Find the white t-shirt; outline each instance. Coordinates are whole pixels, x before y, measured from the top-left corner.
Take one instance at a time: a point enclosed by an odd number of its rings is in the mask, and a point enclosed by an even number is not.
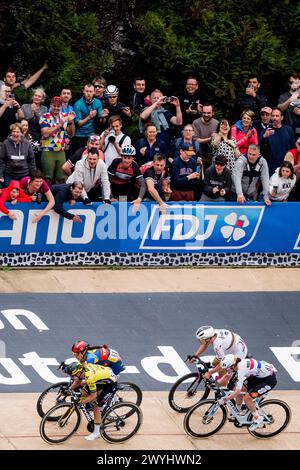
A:
[[[120,158],[120,156],[115,148],[114,144],[108,142],[108,136],[107,138],[106,136],[105,141],[104,149],[106,149],[104,153],[105,157],[105,163],[107,167],[107,169],[115,158]],[[125,145],[130,145],[131,143],[131,138],[127,135],[124,140],[122,142],[122,146]],[[116,141],[118,144],[124,135],[122,132],[120,135],[116,136]],[[101,138],[103,134],[102,132],[101,136]]]
[[[286,179],[279,176],[279,168],[275,169],[275,173],[271,176],[269,184],[269,189],[270,199],[274,201],[283,201],[287,199],[296,182],[296,177],[294,174],[293,178],[288,178]],[[276,194],[274,195],[270,194],[275,190]]]

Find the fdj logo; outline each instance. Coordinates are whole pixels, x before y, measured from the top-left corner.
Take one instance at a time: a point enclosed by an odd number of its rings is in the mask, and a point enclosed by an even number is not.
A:
[[[140,249],[177,250],[190,251],[208,249],[219,250],[240,249],[245,247],[251,243],[254,239],[262,218],[264,210],[264,206],[242,206],[244,207],[225,205],[195,205],[185,204],[183,205],[170,205],[167,214],[161,215],[157,206],[153,207],[149,222],[145,231],[140,247]]]
[[[250,225],[248,217],[244,214],[238,217],[237,212],[233,212],[224,218],[225,221],[227,225],[226,225],[221,228],[221,232],[223,236],[227,240],[228,244],[231,240],[237,241],[246,236],[246,232],[244,229]]]

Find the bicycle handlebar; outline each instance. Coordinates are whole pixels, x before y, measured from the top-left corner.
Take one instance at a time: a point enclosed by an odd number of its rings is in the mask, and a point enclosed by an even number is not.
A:
[[[185,361],[185,362],[189,361],[194,360],[196,367],[203,373],[207,372],[211,366],[211,364],[203,361],[197,356],[195,355],[188,355]]]

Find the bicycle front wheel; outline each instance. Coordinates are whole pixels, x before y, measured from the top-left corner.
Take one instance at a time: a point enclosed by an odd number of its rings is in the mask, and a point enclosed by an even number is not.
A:
[[[65,441],[71,437],[75,433],[79,427],[81,419],[80,411],[77,407],[72,404],[68,403],[62,403],[64,404],[59,404],[50,409],[44,416],[40,424],[40,435],[47,443],[54,444],[60,443]]]
[[[206,399],[210,391],[203,380],[201,375],[200,377],[198,373],[191,373],[182,377],[178,380],[174,384],[170,390],[168,397],[168,401],[171,408],[175,411],[181,413],[187,412],[189,410],[202,400]]]
[[[118,384],[117,393],[118,397],[124,402],[130,402],[135,404],[139,407],[142,401],[142,391],[139,386],[133,383],[129,382],[119,382]]]
[[[140,408],[133,403],[122,402],[114,405],[107,411],[103,418],[101,427],[102,429],[101,435],[107,442],[114,443],[123,442],[128,440],[134,436],[138,431],[142,423],[142,412]]]
[[[200,438],[208,437],[214,434],[220,430],[224,425],[226,421],[227,415],[226,408],[222,405],[215,410],[215,400],[210,399],[202,401],[189,410],[185,417],[184,422],[184,428],[187,434],[193,437]]]
[[[58,403],[66,401],[66,397],[62,390],[68,388],[70,382],[59,382],[59,383],[52,385],[43,391],[39,397],[37,401],[36,409],[40,417],[43,418],[46,413],[53,407]]]
[[[274,436],[282,432],[288,425],[290,421],[291,417],[291,411],[289,406],[284,402],[280,400],[275,399],[271,399],[262,402],[260,406],[262,413],[264,416],[264,420],[261,426],[254,431],[252,431],[248,428],[249,433],[256,437],[261,438],[269,438]]]

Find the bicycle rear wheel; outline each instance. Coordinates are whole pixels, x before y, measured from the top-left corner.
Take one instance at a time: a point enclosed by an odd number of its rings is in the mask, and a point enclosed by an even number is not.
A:
[[[59,404],[50,409],[44,416],[40,424],[40,434],[44,441],[51,444],[54,444],[63,442],[70,438],[77,430],[80,424],[81,418],[80,412],[77,407],[72,404],[66,403],[62,403],[64,404]]]
[[[210,399],[202,401],[189,410],[184,419],[184,428],[187,434],[193,437],[202,438],[210,436],[214,434],[220,430],[224,425],[226,421],[227,415],[226,408],[222,405],[212,414],[215,404],[215,400]]]
[[[254,431],[252,431],[248,428],[249,433],[256,437],[261,438],[269,438],[274,436],[282,432],[288,425],[290,421],[291,417],[291,411],[289,406],[284,402],[280,400],[275,399],[271,399],[262,402],[260,407],[264,415],[264,421],[261,427],[258,428]]]
[[[206,399],[209,394],[210,390],[206,385],[201,376],[196,372],[185,375],[178,380],[174,384],[170,390],[168,397],[168,401],[170,406],[173,410],[177,412],[182,413],[186,412],[193,407],[202,400]]]
[[[142,401],[142,391],[139,386],[133,383],[129,382],[119,382],[118,385],[117,390],[117,394],[121,401],[135,403],[139,407]]]
[[[101,435],[107,442],[114,443],[123,442],[128,440],[134,436],[138,431],[142,423],[142,412],[140,408],[133,403],[123,402],[114,405],[110,408],[108,410],[104,416],[101,427]]]
[[[42,392],[37,401],[36,409],[40,417],[43,418],[46,413],[53,407],[58,403],[66,401],[66,397],[62,390],[69,387],[69,382],[64,382],[60,382],[49,387]]]

